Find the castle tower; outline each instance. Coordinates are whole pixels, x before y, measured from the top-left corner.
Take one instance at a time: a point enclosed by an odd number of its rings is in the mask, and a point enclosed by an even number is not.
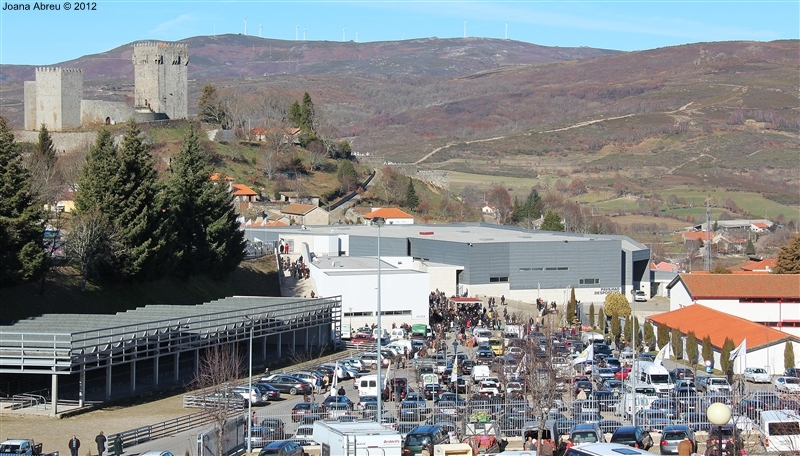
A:
[[[188,50],[186,44],[145,42],[134,44],[133,60],[135,75],[135,93],[134,106],[137,110],[150,108],[153,112],[165,114],[169,119],[180,119],[188,117],[188,87],[187,66],[189,61],[188,56]]]
[[[25,85],[26,116],[25,127],[36,130],[43,124],[51,131],[58,131],[81,128],[81,100],[83,96],[83,79],[82,70],[78,69],[51,67],[38,67],[36,71],[36,79],[35,86],[27,83]],[[35,109],[31,109],[27,103],[32,101],[35,89]],[[35,117],[35,124],[30,124]]]

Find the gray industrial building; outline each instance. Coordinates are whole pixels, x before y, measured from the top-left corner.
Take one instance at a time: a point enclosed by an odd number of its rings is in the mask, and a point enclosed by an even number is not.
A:
[[[481,223],[455,223],[443,225],[386,225],[381,228],[381,257],[410,257],[419,262],[463,266],[463,270],[453,271],[452,283],[430,285],[443,290],[457,290],[458,294],[498,296],[533,303],[537,297],[550,301],[562,302],[567,291],[575,288],[577,299],[583,302],[603,302],[607,293],[618,292],[630,296],[633,290],[650,289],[650,249],[626,236],[552,232]],[[262,242],[306,243],[315,255],[369,257],[378,256],[378,231],[374,226],[334,225],[330,226],[301,226],[245,229],[249,240]]]

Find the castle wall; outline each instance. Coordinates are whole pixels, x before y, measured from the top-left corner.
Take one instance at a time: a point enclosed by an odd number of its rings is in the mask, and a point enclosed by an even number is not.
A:
[[[188,117],[188,52],[185,44],[160,43],[138,43],[134,45],[133,60],[134,66],[135,88],[134,104],[136,108],[147,107],[157,113],[164,113],[171,119],[180,119]]]
[[[37,118],[36,117],[36,81],[24,81],[24,93],[23,97],[24,103],[24,130],[36,130],[40,127],[36,125]]]
[[[41,67],[36,69],[36,128],[43,124],[51,131],[59,131],[80,128],[81,124],[81,111],[80,102],[83,96],[83,78],[81,69]]]
[[[60,132],[56,131],[50,133],[57,155],[62,155],[71,153],[80,150],[88,150],[96,141],[97,135],[97,131],[77,132]],[[38,143],[38,131],[32,131],[27,130],[23,131],[14,131],[13,133],[17,142],[34,143]]]
[[[123,102],[116,102],[96,100],[81,100],[81,122],[84,127],[106,124],[107,120],[110,124],[124,123],[135,117],[133,108]]]

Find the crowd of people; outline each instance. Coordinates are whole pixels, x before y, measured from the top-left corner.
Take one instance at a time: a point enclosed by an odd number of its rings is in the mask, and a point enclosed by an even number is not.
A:
[[[292,278],[297,279],[306,279],[310,278],[310,272],[308,267],[303,261],[303,256],[301,255],[297,260],[293,261],[287,256],[283,257],[281,261],[281,266],[284,271],[289,271]]]

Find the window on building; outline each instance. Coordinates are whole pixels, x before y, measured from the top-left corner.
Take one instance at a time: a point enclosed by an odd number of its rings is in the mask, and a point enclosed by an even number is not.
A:
[[[599,279],[580,279],[579,282],[582,285],[587,285],[598,284],[600,283]]]
[[[411,310],[397,310],[391,311],[382,311],[382,315],[410,315],[412,314]]]
[[[507,277],[490,277],[490,283],[495,282],[509,282],[509,278]]]

